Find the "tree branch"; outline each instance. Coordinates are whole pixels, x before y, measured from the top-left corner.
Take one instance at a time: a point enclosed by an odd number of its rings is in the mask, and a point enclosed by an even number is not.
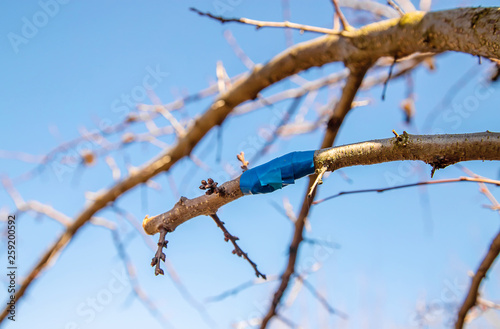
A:
[[[243,251],[236,242],[239,238],[230,234],[228,230],[225,228],[224,223],[220,219],[216,213],[210,215],[217,225],[224,233],[224,238],[226,242],[231,241],[234,247],[233,253],[239,257],[243,257],[253,268],[258,279],[260,277],[265,280],[267,279],[266,275],[262,273],[257,269],[257,265],[248,257],[248,254]]]
[[[500,133],[487,132],[483,133],[436,135],[412,135],[405,133],[396,137],[322,149],[315,152],[314,161],[315,168],[319,169],[325,166],[331,171],[351,166],[376,164],[394,161],[419,160],[431,165],[433,169],[441,169],[457,162],[479,160],[500,160]],[[210,215],[214,213],[222,206],[243,196],[239,186],[240,177],[222,184],[219,188],[224,188],[224,193],[205,195],[192,199],[183,198],[169,211],[153,217],[146,217],[143,221],[143,227],[146,233],[152,235],[157,233],[163,227],[172,231],[179,225],[195,217],[202,215]],[[311,175],[311,179],[315,176]]]
[[[460,308],[455,326],[456,329],[462,329],[466,318],[466,316],[469,310],[476,305],[477,300],[479,293],[478,293],[482,280],[485,278],[488,271],[492,265],[496,258],[500,253],[500,231],[492,242],[488,252],[484,258],[474,276],[473,276],[470,288],[461,308]]]
[[[257,30],[263,27],[269,27],[288,28],[297,29],[301,31],[306,31],[319,33],[326,34],[339,34],[339,32],[331,29],[307,25],[299,24],[291,22],[286,21],[282,22],[277,22],[261,21],[245,18],[226,18],[221,16],[217,16],[212,14],[208,12],[203,12],[195,8],[191,7],[190,10],[200,15],[201,16],[205,16],[219,21],[224,24],[230,22],[239,23],[256,26]]]
[[[359,190],[343,191],[338,193],[319,200],[313,202],[314,205],[319,204],[324,202],[344,195],[355,194],[368,193],[375,192],[380,193],[393,190],[411,187],[428,185],[445,184],[450,183],[465,182],[469,182],[491,184],[495,185],[500,186],[500,181],[485,178],[477,177],[463,177],[447,179],[420,182],[407,184],[381,188],[363,189]]]
[[[304,196],[300,212],[295,223],[294,231],[292,241],[289,248],[289,253],[287,265],[281,278],[281,282],[274,294],[274,297],[267,313],[263,319],[260,328],[262,329],[266,328],[269,322],[277,313],[277,309],[295,271],[295,265],[298,254],[298,250],[303,239],[303,232],[310,209],[310,205],[314,200],[317,189],[312,189],[317,179],[317,175],[310,175],[309,180],[308,187]],[[330,117],[321,146],[321,148],[326,148],[332,146],[340,128],[347,114],[350,110],[356,94],[361,86],[367,71],[372,64],[369,63],[365,65],[353,65],[349,67],[349,74],[340,99],[334,108]],[[319,167],[315,166],[315,168],[323,169],[324,165]]]

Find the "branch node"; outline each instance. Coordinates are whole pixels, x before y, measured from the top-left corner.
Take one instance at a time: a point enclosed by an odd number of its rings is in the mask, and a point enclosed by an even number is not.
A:
[[[184,205],[185,201],[189,200],[188,199],[187,197],[181,196],[179,200],[179,201],[175,204],[180,206]]]
[[[394,130],[392,131],[395,135],[396,140],[395,143],[396,145],[400,145],[404,147],[406,147],[408,144],[410,138],[409,134],[405,131],[404,130],[402,135],[396,134],[398,133]]]

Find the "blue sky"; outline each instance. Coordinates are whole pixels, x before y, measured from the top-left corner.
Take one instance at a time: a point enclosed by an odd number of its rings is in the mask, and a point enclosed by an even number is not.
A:
[[[2,87],[0,131],[0,150],[43,155],[63,142],[79,137],[84,126],[89,132],[123,120],[125,114],[135,110],[135,104],[152,102],[142,91],[146,83],[165,104],[180,96],[203,89],[216,80],[216,62],[221,61],[230,77],[247,71],[226,41],[222,33],[229,29],[247,55],[256,63],[264,63],[286,48],[285,31],[236,25],[222,25],[188,11],[189,6],[231,16],[282,21],[282,1],[65,1],[45,0],[39,1],[3,1],[0,5],[0,83]],[[467,271],[476,269],[498,227],[498,214],[481,206],[489,203],[474,184],[455,184],[342,197],[313,207],[309,237],[339,244],[339,249],[305,244],[301,250],[300,268],[306,271],[319,260],[323,267],[308,278],[326,297],[331,305],[349,315],[347,322],[328,314],[304,287],[285,315],[306,328],[318,328],[322,323],[349,328],[415,328],[414,314],[418,300],[433,304],[434,329],[446,326],[445,305],[461,303],[468,282]],[[16,323],[6,322],[4,328],[56,328],[163,327],[133,296],[109,229],[88,225],[79,232],[54,265],[42,274],[19,303]],[[436,71],[420,68],[414,72],[417,114],[413,126],[406,126],[399,104],[406,96],[405,80],[390,82],[385,102],[380,101],[381,87],[359,93],[359,99],[370,99],[370,105],[351,111],[336,141],[337,145],[391,136],[392,129],[413,133],[498,131],[500,94],[497,85],[486,83],[492,64],[464,54],[445,54],[438,57]],[[278,120],[291,103],[285,102],[246,115],[230,117],[222,130],[221,163],[217,162],[217,129],[212,130],[193,151],[210,169],[197,168],[191,160],[182,160],[169,172],[153,179],[162,189],[138,188],[122,196],[116,204],[140,220],[147,214],[154,215],[170,209],[180,194],[190,198],[201,194],[198,181],[212,176],[221,183],[226,179],[225,164],[236,165],[235,156],[243,149],[250,152],[262,144],[258,133]],[[167,255],[187,289],[199,302],[255,278],[248,264],[231,254],[232,250],[210,218],[200,217],[183,224],[169,238]],[[245,197],[222,208],[219,215],[264,274],[280,274],[285,265],[287,248],[293,230],[289,221],[272,206],[289,199],[296,213],[305,189],[305,180],[270,195]],[[35,178],[15,184],[25,200],[38,200],[72,217],[84,207],[86,193],[112,186],[111,172],[102,157],[91,167],[61,162],[94,145],[83,142],[57,156],[55,164],[45,167]],[[153,254],[136,231],[125,220],[109,209],[97,215],[115,222],[141,286],[175,328],[208,327],[167,277],[155,277],[149,263]],[[341,191],[409,183],[429,178],[430,169],[420,164],[396,162],[367,167],[352,167],[342,171],[351,181],[334,172],[321,187],[319,198]],[[62,231],[62,226],[48,218],[23,213],[17,223],[19,275],[24,277],[47,247]],[[253,287],[217,303],[205,304],[207,311],[221,329],[234,322],[261,316],[276,285],[275,281]],[[329,28],[333,22],[331,1],[291,1],[291,20]],[[146,143],[111,152],[123,174],[131,166],[140,166],[162,150],[158,146]],[[259,159],[259,163],[288,152],[318,148],[323,131],[277,141],[271,154]],[[446,93],[467,71],[472,72],[448,105],[441,109],[430,129],[424,130],[424,121]],[[14,179],[37,165],[13,159],[2,153],[0,173]],[[495,266],[484,286],[484,298],[500,302],[499,267]],[[469,162],[466,167],[483,176],[500,180],[500,166],[492,162]],[[179,119],[204,113],[210,100],[203,100],[173,114]],[[337,63],[300,75],[310,81],[341,68]],[[433,10],[463,5],[471,5],[471,1],[434,1]],[[464,175],[456,166],[437,171],[435,179]],[[13,202],[1,188],[0,205],[4,211],[13,212]],[[316,105],[325,104],[329,95],[339,95],[338,87],[318,94]],[[267,95],[296,86],[288,80],[263,92]],[[293,33],[294,43],[305,41],[318,35]],[[7,281],[2,279],[0,298],[7,300]],[[500,317],[494,312],[485,317],[483,325]],[[497,1],[474,1],[472,5],[496,5]],[[130,129],[135,133],[147,132],[142,124]],[[171,145],[174,139],[167,135],[162,141]],[[157,120],[157,125],[168,126],[167,120]],[[345,10],[347,16],[354,19],[352,10]],[[174,180],[177,191],[172,188],[168,180]],[[313,110],[304,117],[313,120]],[[120,135],[109,138],[111,142],[119,140]],[[498,187],[490,190],[498,198]]]

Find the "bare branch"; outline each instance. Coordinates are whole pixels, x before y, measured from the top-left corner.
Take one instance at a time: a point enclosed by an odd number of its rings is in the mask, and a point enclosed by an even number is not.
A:
[[[253,68],[255,64],[250,58],[243,50],[238,44],[235,38],[230,30],[226,30],[225,32],[224,30],[224,37],[232,49],[235,54],[245,66],[249,70]]]
[[[272,302],[267,313],[263,319],[260,328],[262,329],[266,328],[269,322],[277,313],[277,309],[280,303],[284,293],[288,286],[292,276],[295,272],[295,266],[298,254],[298,250],[303,239],[303,230],[306,225],[311,203],[314,199],[317,190],[313,190],[311,195],[308,194],[317,179],[316,175],[311,175],[309,178],[308,188],[304,197],[299,215],[295,223],[293,237],[289,249],[288,263],[282,276],[280,284],[274,294]],[[334,140],[345,117],[350,110],[356,94],[362,83],[370,64],[363,66],[355,66],[349,67],[350,71],[349,75],[343,90],[341,98],[334,108],[327,126],[327,130],[325,133],[321,147],[324,148],[333,145]],[[317,168],[323,168],[323,165],[319,166],[314,165]]]
[[[260,277],[243,283],[233,288],[223,292],[215,296],[209,297],[204,300],[208,303],[215,302],[216,302],[220,301],[230,296],[236,295],[240,292],[248,288],[253,287],[259,284],[266,283],[277,280],[279,277],[276,275],[270,275],[265,278],[267,279],[260,278]]]
[[[168,232],[168,230],[164,228],[160,228],[160,232],[159,239],[157,245],[158,245],[157,250],[154,257],[153,257],[151,262],[151,266],[155,266],[155,274],[156,276],[160,275],[164,275],[164,271],[160,268],[160,265],[161,261],[165,262],[166,258],[165,252],[164,254],[163,252],[163,248],[167,248],[168,241],[164,238]]]
[[[345,30],[352,30],[353,28],[348,22],[341,10],[339,5],[338,0],[332,0],[336,13],[342,23],[344,31]]]
[[[456,329],[462,329],[468,312],[471,308],[475,306],[477,301],[479,289],[482,281],[485,278],[488,271],[491,267],[493,263],[498,256],[500,252],[500,231],[492,242],[490,246],[489,250],[485,256],[476,272],[473,277],[469,291],[459,311],[457,319],[455,326]]]
[[[359,190],[347,191],[340,192],[334,195],[325,198],[320,200],[314,201],[313,204],[319,204],[332,199],[339,197],[343,195],[375,192],[379,193],[392,190],[410,187],[420,186],[427,185],[442,184],[460,182],[480,182],[500,186],[500,180],[493,180],[485,178],[460,177],[458,178],[446,179],[431,181],[427,181],[401,185],[383,188],[363,189]]]
[[[306,287],[311,293],[325,308],[330,314],[335,314],[344,319],[347,319],[348,317],[346,314],[332,307],[324,297],[315,289],[313,285],[306,280],[303,276],[299,275],[297,275],[297,279],[303,283],[304,287]]]
[[[261,273],[257,268],[257,266],[239,246],[236,241],[240,239],[239,238],[230,234],[228,230],[225,227],[223,222],[219,218],[216,213],[209,216],[215,221],[217,225],[223,232],[225,241],[231,241],[234,247],[234,249],[232,253],[247,260],[253,268],[257,277],[260,277],[266,280],[266,275]]]
[[[131,284],[134,295],[135,295],[153,317],[155,317],[160,325],[167,328],[171,328],[172,326],[165,315],[161,313],[156,305],[149,297],[144,291],[139,284],[135,269],[118,234],[115,230],[112,231],[113,240],[119,256],[122,261],[127,274],[127,276]]]
[[[370,0],[338,0],[341,7],[349,7],[356,10],[361,10],[368,11],[372,13],[377,16],[388,18],[395,18],[399,16],[399,13],[391,7],[387,5]]]
[[[322,184],[322,178],[325,173],[327,169],[326,165],[325,167],[324,165],[319,171],[316,176],[316,178],[314,182],[309,191],[308,196],[310,198],[312,198],[313,193],[315,192],[316,186]]]
[[[298,108],[302,98],[302,96],[295,98],[290,105],[288,109],[279,122],[275,129],[273,130],[271,138],[267,140],[265,144],[257,151],[251,159],[250,162],[257,163],[257,160],[268,151],[270,146],[275,142],[278,137],[278,133],[279,129],[283,127],[291,118],[295,113]]]
[[[201,303],[196,300],[186,287],[175,270],[173,266],[167,258],[165,261],[166,272],[172,281],[174,285],[182,297],[192,308],[198,312],[200,316],[207,325],[212,328],[216,327],[214,320],[211,318],[206,309]],[[118,215],[128,221],[140,235],[147,246],[153,251],[157,250],[157,245],[146,235],[141,225],[135,216],[125,210],[114,205],[110,208]]]
[[[258,29],[264,27],[269,27],[288,28],[297,29],[301,31],[306,31],[324,34],[329,34],[336,35],[340,33],[331,29],[324,28],[306,25],[289,22],[288,21],[282,22],[272,22],[260,21],[251,19],[243,18],[225,18],[221,16],[217,16],[212,14],[208,12],[203,12],[195,8],[190,8],[190,10],[197,13],[201,16],[206,16],[213,19],[217,20],[223,23],[233,22],[256,26]]]
[[[393,1],[391,0],[387,0],[387,3],[396,10],[397,10],[402,17],[403,15],[404,17],[405,13],[400,7],[400,6]]]

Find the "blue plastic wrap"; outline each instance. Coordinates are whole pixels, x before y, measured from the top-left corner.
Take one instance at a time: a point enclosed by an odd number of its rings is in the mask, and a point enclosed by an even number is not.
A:
[[[290,184],[294,184],[294,180],[315,173],[314,160],[314,151],[304,151],[302,152],[292,152],[271,161],[262,165],[246,171],[240,176],[240,188],[243,194],[254,194],[269,193]]]

